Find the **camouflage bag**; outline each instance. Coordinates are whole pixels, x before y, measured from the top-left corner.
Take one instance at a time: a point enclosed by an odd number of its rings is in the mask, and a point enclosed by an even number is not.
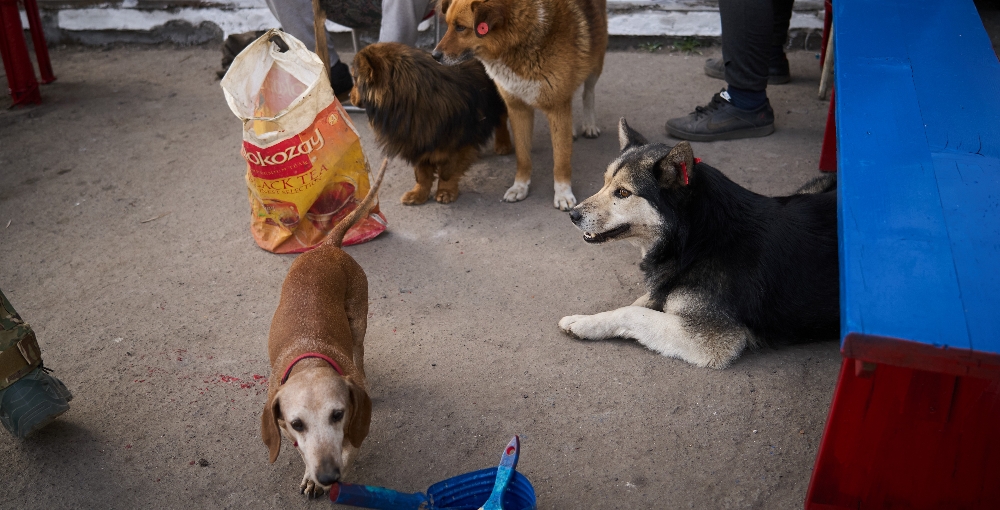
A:
[[[15,436],[22,438],[43,427],[69,409],[69,403],[73,396],[63,383],[49,374],[49,370],[43,366],[39,347],[32,328],[21,319],[5,296],[0,290],[0,423]]]

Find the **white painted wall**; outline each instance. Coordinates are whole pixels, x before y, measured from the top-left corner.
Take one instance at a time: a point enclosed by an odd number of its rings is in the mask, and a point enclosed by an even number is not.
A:
[[[60,10],[57,14],[57,24],[62,30],[83,31],[148,31],[172,21],[185,21],[193,25],[208,21],[220,27],[224,35],[277,27],[277,20],[271,15],[264,0],[230,0],[231,7],[185,8],[174,10],[138,10],[136,0],[127,0],[118,7],[105,7]],[[721,36],[721,23],[717,9],[700,4],[697,0],[609,0],[609,34],[613,36],[681,36],[716,37]],[[823,29],[822,11],[793,12],[790,29]],[[328,21],[327,28],[335,32],[346,32],[350,29]],[[426,30],[431,24],[425,21],[420,30]],[[801,0],[795,6],[805,3],[807,8],[815,7]],[[631,11],[626,13],[615,13],[624,9]],[[27,22],[22,13],[22,19],[27,28]]]
[[[682,36],[719,37],[722,33],[720,17],[718,11],[642,11],[623,14],[610,14],[608,22],[609,35],[632,36]],[[823,29],[822,14],[804,13],[793,13],[790,23],[790,30],[803,29]]]

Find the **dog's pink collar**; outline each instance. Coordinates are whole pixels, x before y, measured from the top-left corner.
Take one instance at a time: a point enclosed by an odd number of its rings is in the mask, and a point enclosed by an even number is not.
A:
[[[323,354],[314,352],[310,352],[301,355],[292,360],[285,370],[279,384],[284,384],[289,376],[290,373],[294,366],[301,360],[309,358],[318,358],[323,360],[330,364],[339,375],[343,376],[343,371],[333,359]]]

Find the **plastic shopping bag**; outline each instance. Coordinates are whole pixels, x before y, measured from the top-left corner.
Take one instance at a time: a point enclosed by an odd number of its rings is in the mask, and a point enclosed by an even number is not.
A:
[[[369,170],[358,135],[349,117],[335,97],[322,61],[297,39],[281,31],[271,30],[245,48],[235,59],[221,84],[230,108],[243,122],[243,156],[247,163],[246,179],[251,210],[251,232],[260,248],[277,253],[293,253],[307,251],[322,242],[338,221],[351,212],[369,191]],[[358,221],[347,233],[343,245],[355,244],[372,239],[386,229],[386,221],[376,205],[369,216]]]

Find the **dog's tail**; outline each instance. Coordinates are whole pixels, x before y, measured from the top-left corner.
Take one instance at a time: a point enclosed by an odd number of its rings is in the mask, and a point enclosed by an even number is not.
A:
[[[818,176],[812,179],[796,190],[794,194],[816,194],[836,190],[837,188],[837,175],[834,173],[829,173]]]
[[[361,218],[367,216],[374,206],[376,196],[383,179],[388,162],[388,158],[384,158],[377,174],[366,196],[350,214],[338,223],[329,235],[324,244],[331,244],[339,248],[342,244],[347,231]]]

